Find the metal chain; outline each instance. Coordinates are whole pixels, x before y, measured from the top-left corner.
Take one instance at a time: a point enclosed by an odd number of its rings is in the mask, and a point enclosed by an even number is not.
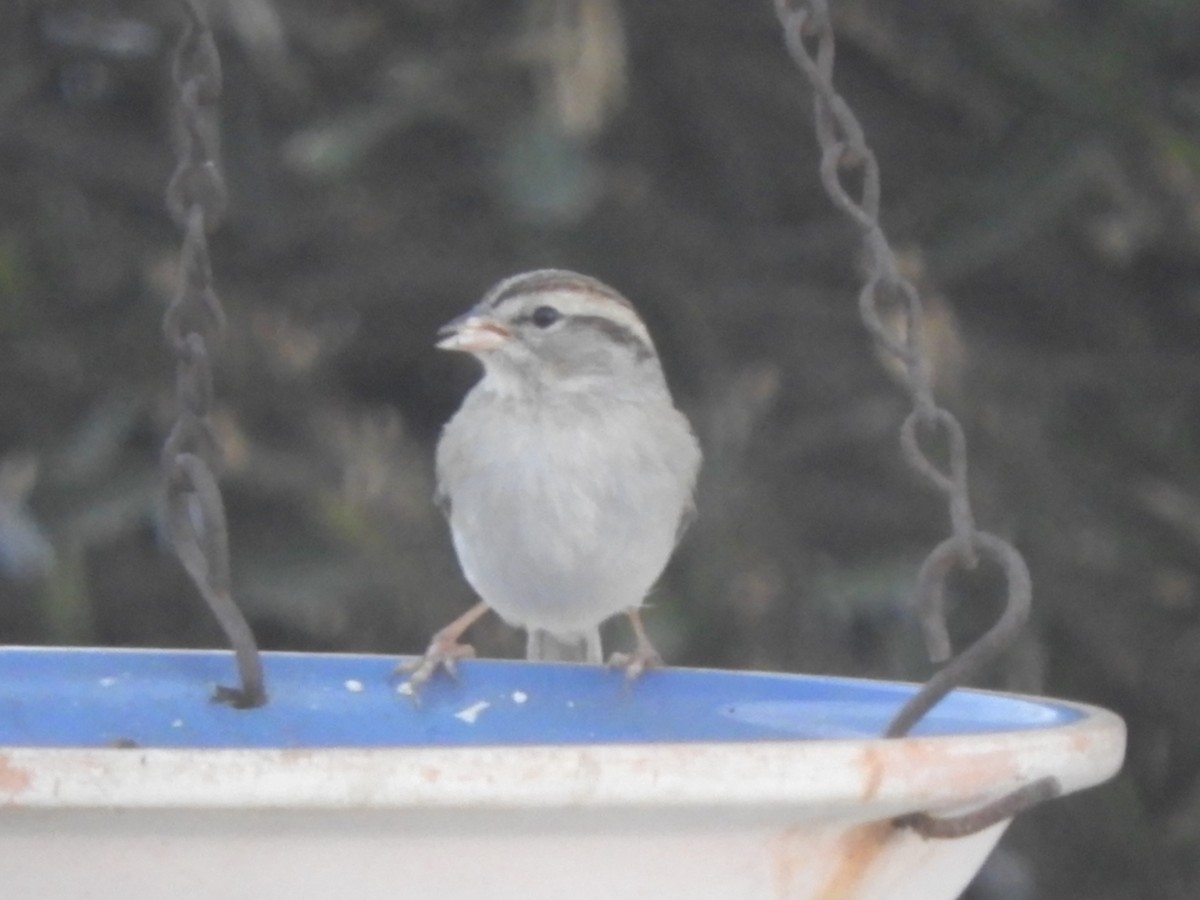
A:
[[[227,322],[214,286],[206,235],[217,227],[225,213],[227,194],[218,163],[218,102],[221,91],[221,72],[216,46],[202,6],[195,0],[185,0],[188,19],[172,59],[172,79],[176,93],[172,134],[178,164],[165,192],[168,211],[183,234],[179,287],[164,316],[163,326],[168,346],[176,357],[178,418],[163,447],[163,519],[174,550],[234,648],[241,681],[241,688],[218,687],[214,699],[241,708],[252,708],[266,703],[262,664],[254,635],[231,595],[227,522],[217,474],[222,466],[221,453],[210,415],[214,394],[209,349],[222,338]]]
[[[933,488],[946,498],[952,535],[932,550],[920,568],[916,588],[918,612],[931,661],[947,662],[901,709],[886,730],[886,737],[903,737],[950,691],[971,679],[1015,641],[1030,612],[1032,589],[1028,569],[1021,554],[1006,540],[976,528],[968,492],[966,439],[961,425],[952,413],[938,405],[933,395],[930,363],[922,342],[923,306],[914,285],[902,275],[894,252],[879,222],[880,169],[856,115],[832,84],[835,44],[827,0],[774,0],[788,51],[813,88],[815,101],[815,130],[821,154],[820,179],[832,202],[858,227],[866,258],[866,277],[858,299],[860,317],[881,351],[900,360],[913,408],[900,429],[901,448],[906,461]],[[957,568],[974,569],[982,557],[1000,566],[1008,584],[1004,612],[984,635],[952,659],[943,606],[946,579]],[[961,836],[1006,818],[1058,793],[1055,779],[1044,779],[953,823],[923,814],[897,821],[931,836]],[[905,316],[902,335],[885,324],[879,308],[883,301],[901,304]],[[945,469],[932,460],[921,444],[941,443],[949,463]],[[857,193],[843,181],[849,173],[858,179]]]
[[[1027,810],[1059,795],[1060,787],[1057,778],[1049,777],[1036,780],[974,811],[956,816],[937,817],[926,813],[916,813],[899,817],[893,821],[897,827],[908,827],[928,839],[955,839],[972,835],[1012,818]]]

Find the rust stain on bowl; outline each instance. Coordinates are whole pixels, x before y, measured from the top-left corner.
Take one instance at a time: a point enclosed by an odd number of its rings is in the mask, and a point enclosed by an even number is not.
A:
[[[864,751],[862,764],[866,774],[865,783],[862,799],[866,801],[872,800],[876,795],[882,783],[885,765],[885,761],[881,755],[882,748],[869,746]]]
[[[869,900],[858,892],[877,859],[887,850],[897,832],[889,820],[865,824],[843,831],[831,845],[820,840],[824,828],[810,826],[795,826],[785,829],[773,843],[772,858],[775,897],[779,900],[791,900],[811,896],[820,900]],[[827,868],[832,859],[833,870],[813,894],[809,895],[815,870]]]
[[[898,835],[898,831],[889,820],[865,824],[855,828],[846,833],[835,847],[836,868],[830,878],[815,896],[820,900],[847,900],[860,896],[859,889],[875,862]]]
[[[32,775],[27,770],[11,765],[7,756],[0,755],[0,793],[12,798],[21,794],[29,788],[32,782]]]
[[[944,742],[907,739],[903,741],[881,743],[863,748],[857,762],[862,778],[861,801],[873,802],[885,791],[890,794],[898,792],[918,800],[930,792],[968,798],[1019,779],[1021,773],[1018,759],[1010,749],[1004,748],[962,756],[953,745]]]
[[[1080,755],[1087,755],[1092,753],[1094,749],[1095,743],[1094,735],[1086,732],[1079,732],[1071,736],[1070,743],[1070,748],[1072,752]]]
[[[1020,757],[1009,748],[1002,748],[961,756],[952,744],[932,740],[911,742],[902,747],[898,758],[893,760],[893,772],[902,778],[908,794],[917,797],[931,791],[965,799],[1000,788],[1021,779]]]

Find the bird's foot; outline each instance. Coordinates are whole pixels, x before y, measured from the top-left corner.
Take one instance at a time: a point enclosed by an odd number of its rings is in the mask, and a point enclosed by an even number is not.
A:
[[[654,647],[642,622],[640,612],[636,607],[626,612],[633,629],[636,643],[633,653],[614,653],[609,659],[608,664],[609,668],[620,668],[624,670],[626,685],[632,684],[648,670],[663,667],[662,657]]]
[[[475,650],[471,645],[459,643],[456,636],[439,634],[435,635],[422,658],[403,663],[396,667],[394,674],[409,676],[401,686],[400,691],[410,696],[419,703],[421,690],[440,670],[444,670],[450,677],[457,678],[457,664],[460,659],[475,658]]]
[[[614,669],[623,669],[626,683],[631,684],[641,677],[648,670],[664,666],[662,658],[652,645],[648,643],[638,646],[632,653],[613,653],[608,660],[608,667]]]
[[[393,674],[398,675],[408,674],[408,679],[400,686],[399,691],[412,697],[415,703],[420,703],[420,690],[442,669],[453,678],[457,678],[457,662],[461,659],[475,657],[474,647],[460,642],[465,631],[487,611],[488,607],[482,602],[477,604],[434,635],[424,655],[420,659],[398,665]]]

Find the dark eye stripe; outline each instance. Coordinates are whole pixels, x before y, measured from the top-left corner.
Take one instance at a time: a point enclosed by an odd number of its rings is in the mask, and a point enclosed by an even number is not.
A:
[[[516,325],[532,324],[542,329],[548,328],[552,325],[563,320],[565,316],[557,309],[548,305],[538,307],[531,311],[513,317],[511,321]]]
[[[641,337],[621,324],[605,317],[590,315],[564,315],[554,310],[558,317],[544,325],[540,324],[537,319],[537,313],[550,307],[539,307],[531,313],[517,317],[512,322],[517,325],[533,324],[543,329],[556,322],[561,322],[565,327],[576,328],[592,328],[602,332],[617,345],[626,347],[633,351],[639,360],[653,359],[656,355],[652,347],[647,346]]]
[[[619,323],[605,317],[585,315],[575,315],[566,318],[569,325],[595,328],[605,333],[610,340],[633,351],[637,359],[644,360],[654,358],[657,354],[638,335]]]
[[[510,301],[524,302],[542,293],[573,292],[608,301],[633,312],[633,306],[625,298],[603,283],[593,278],[565,270],[547,269],[516,276],[511,280],[500,284],[481,302],[494,311]],[[639,361],[656,358],[656,352],[645,335],[619,322],[603,316],[573,314],[561,316],[562,325],[573,327],[590,327],[601,331],[616,344],[631,349]],[[522,313],[514,320],[515,324],[532,323],[544,328],[534,318],[543,307],[537,307],[530,313]]]

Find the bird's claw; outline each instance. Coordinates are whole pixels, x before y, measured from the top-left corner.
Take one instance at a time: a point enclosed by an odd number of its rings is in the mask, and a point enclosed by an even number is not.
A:
[[[663,667],[663,659],[652,646],[638,647],[633,653],[615,653],[610,656],[607,664],[609,668],[624,670],[625,682],[630,685],[637,680],[648,670]]]
[[[444,670],[451,678],[458,679],[458,660],[476,657],[473,646],[435,637],[421,658],[399,664],[393,674],[409,676],[401,687],[402,692],[411,696],[416,703],[420,703],[420,694],[425,685],[434,678],[439,670]]]

